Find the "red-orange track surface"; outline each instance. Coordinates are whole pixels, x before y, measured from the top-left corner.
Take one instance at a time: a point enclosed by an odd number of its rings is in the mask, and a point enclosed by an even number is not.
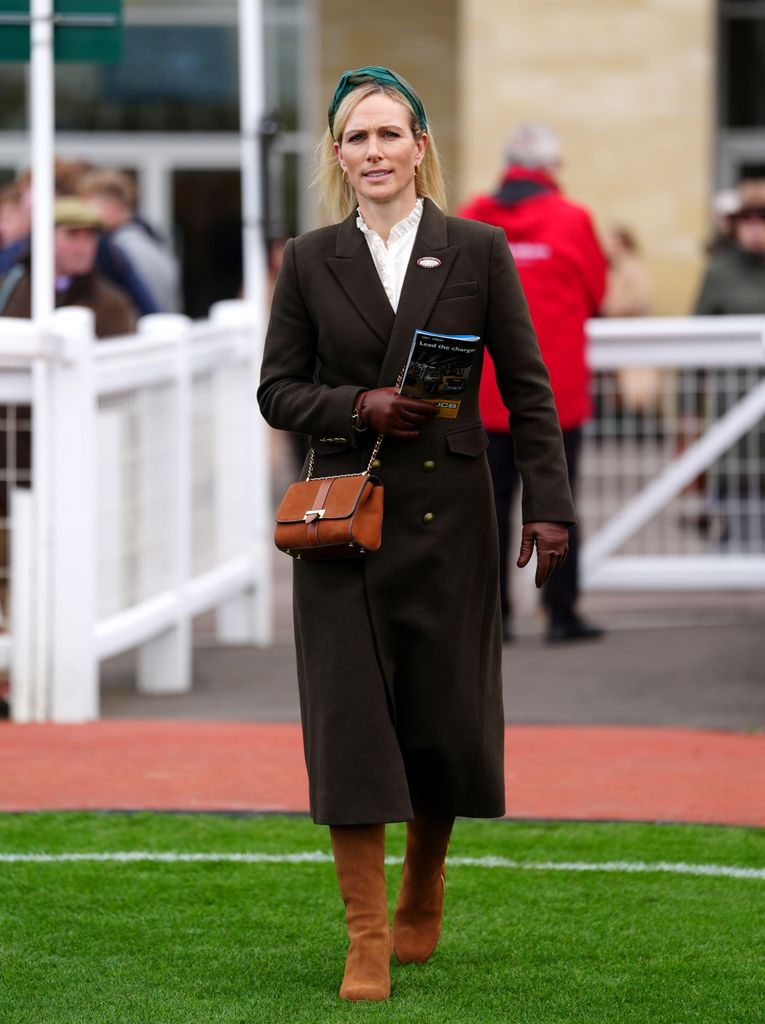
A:
[[[308,811],[307,788],[299,725],[287,724],[122,720],[80,725],[0,725],[0,811],[75,809],[140,809],[202,811]],[[507,816],[519,818],[676,821],[765,826],[765,735],[662,728],[553,726],[509,726],[506,739]]]

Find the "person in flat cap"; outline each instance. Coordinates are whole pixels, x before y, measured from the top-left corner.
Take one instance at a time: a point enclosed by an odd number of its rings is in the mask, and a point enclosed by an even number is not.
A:
[[[694,310],[697,315],[740,315],[765,313],[765,179],[745,179],[738,185],[737,202],[729,214],[733,228],[732,244],[713,254],[705,273]]]
[[[92,309],[95,315],[95,334],[100,338],[134,332],[138,314],[126,293],[108,281],[94,269],[98,242],[103,225],[99,216],[87,202],[78,196],[63,196],[56,199],[54,205],[54,247],[55,307],[76,305]],[[31,317],[31,260],[28,258],[11,269],[0,284],[0,315],[11,317]]]
[[[765,178],[741,180],[737,190],[737,202],[731,214],[732,242],[712,253],[699,292],[694,311],[698,315],[765,315]],[[722,549],[739,553],[759,553],[765,540],[765,471],[746,467],[761,464],[765,446],[765,423],[753,428],[712,466],[705,476],[705,486],[711,534]],[[707,398],[710,414],[720,417],[765,376],[763,369],[750,367],[729,370],[721,381],[712,399]],[[704,416],[703,401],[699,396],[699,413]]]
[[[412,85],[390,69],[370,66],[343,73],[330,105],[317,176],[325,206],[336,223],[287,241],[274,294],[258,393],[261,411],[272,427],[311,434],[314,477],[364,473],[382,434],[382,446],[371,470],[385,483],[382,546],[372,553],[328,561],[294,560],[294,616],[303,732],[313,820],[328,825],[350,942],[339,997],[348,1000],[383,1000],[389,997],[391,950],[400,964],[421,964],[433,955],[441,931],[446,855],[455,816],[498,817],[505,812],[497,530],[478,395],[483,348],[492,353],[499,386],[511,413],[525,503],[519,564],[526,565],[537,549],[537,586],[563,561],[574,513],[557,415],[547,375],[504,233],[486,225],[446,216],[442,170],[424,104]],[[479,351],[456,419],[441,417],[430,403],[400,395],[397,384],[417,328],[441,334],[480,336]],[[407,821],[406,853],[391,933],[384,875],[385,824]]]

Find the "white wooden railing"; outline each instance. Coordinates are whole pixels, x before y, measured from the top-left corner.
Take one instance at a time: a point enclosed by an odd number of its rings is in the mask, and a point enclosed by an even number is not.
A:
[[[270,469],[267,430],[256,410],[255,392],[262,324],[253,307],[234,301],[213,308],[210,320],[196,323],[179,316],[146,317],[134,337],[95,342],[91,313],[78,309],[59,310],[44,328],[22,320],[0,319],[0,403],[9,408],[32,407],[34,450],[31,489],[14,488],[9,527],[11,539],[10,602],[0,634],[0,667],[12,672],[12,714],[17,721],[86,721],[99,716],[99,661],[135,648],[138,687],[148,693],[179,693],[191,687],[192,617],[214,609],[221,641],[268,643],[272,634]],[[765,317],[596,320],[588,325],[597,415],[586,428],[577,504],[583,529],[582,580],[585,589],[765,588],[765,514],[761,495],[765,469]]]
[[[596,415],[586,429],[577,505],[585,538],[581,555],[582,585],[589,589],[765,589],[765,426],[765,316],[725,317],[602,319],[588,323]]]
[[[6,633],[0,634],[0,665],[11,669],[12,717],[18,721],[87,721],[99,715],[98,665],[102,659],[137,648],[137,686],[147,693],[179,693],[191,688],[191,624],[194,616],[215,609],[218,636],[221,641],[267,643],[271,640],[271,531],[268,438],[254,403],[262,323],[256,310],[241,301],[214,306],[210,320],[195,323],[179,315],[143,317],[136,336],[96,342],[90,310],[60,309],[43,328],[22,320],[0,319],[0,404],[32,406],[33,460],[31,489],[13,488],[9,527],[11,539],[10,608],[4,608]]]

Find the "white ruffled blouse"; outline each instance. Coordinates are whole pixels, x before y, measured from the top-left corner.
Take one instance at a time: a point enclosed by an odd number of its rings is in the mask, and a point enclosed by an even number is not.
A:
[[[418,198],[411,212],[391,229],[387,244],[382,239],[377,232],[367,226],[359,210],[355,224],[364,235],[382,284],[395,312],[399,301],[404,279],[423,211],[423,200]]]

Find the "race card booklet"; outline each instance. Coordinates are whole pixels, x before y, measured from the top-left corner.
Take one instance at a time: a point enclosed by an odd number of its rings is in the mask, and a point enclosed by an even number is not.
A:
[[[400,394],[424,400],[438,407],[438,417],[456,418],[478,347],[480,336],[439,334],[417,329],[415,333],[404,373]]]

